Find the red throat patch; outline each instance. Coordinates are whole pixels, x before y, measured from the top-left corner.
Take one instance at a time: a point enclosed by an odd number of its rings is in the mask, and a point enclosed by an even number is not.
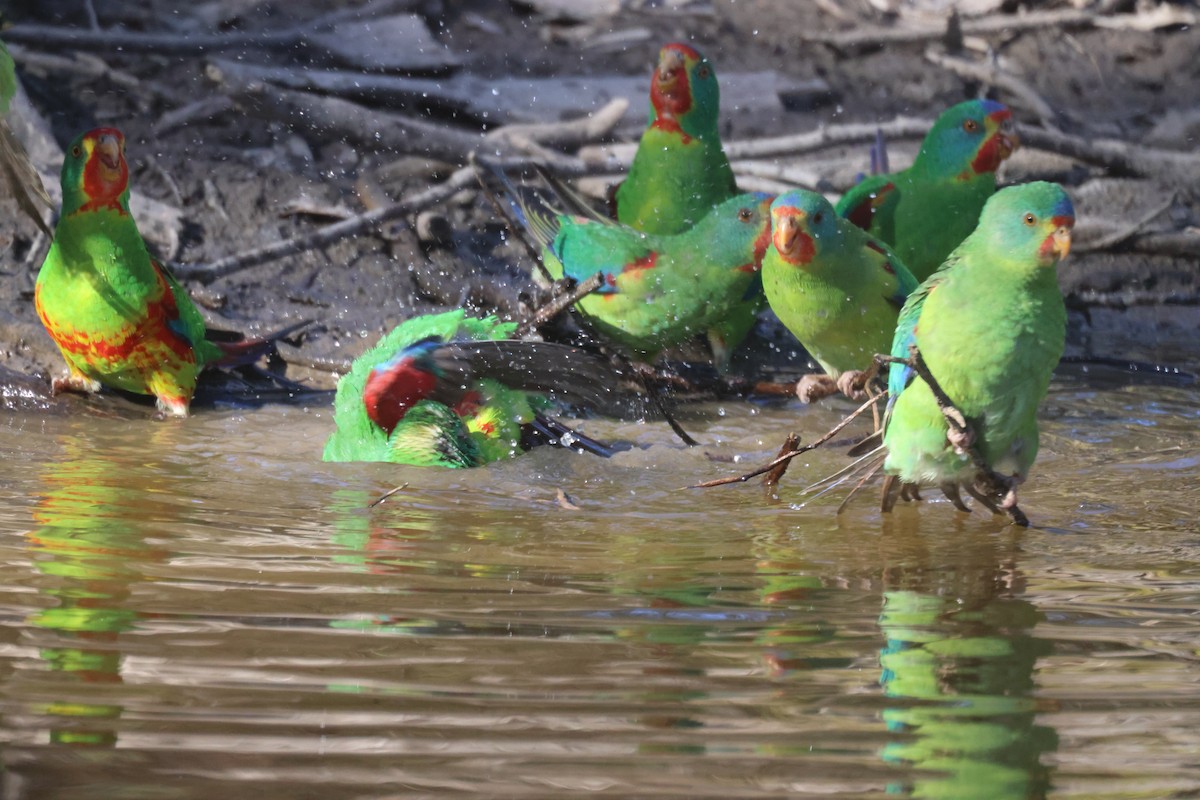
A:
[[[655,112],[655,119],[651,126],[661,130],[680,134],[686,144],[692,139],[680,129],[679,119],[691,110],[693,102],[690,83],[689,64],[699,60],[699,55],[691,48],[685,45],[676,44],[664,46],[652,77],[650,99]]]
[[[91,151],[84,166],[82,178],[82,188],[87,200],[79,210],[96,210],[108,208],[124,213],[120,205],[120,198],[128,186],[128,167],[124,154],[124,137],[116,128],[99,128],[88,133],[87,138],[91,143]]]
[[[410,408],[424,398],[433,390],[436,379],[434,375],[416,365],[412,358],[406,358],[385,372],[375,368],[369,373],[363,389],[363,399],[369,419],[389,435]]]
[[[994,173],[1003,161],[1010,156],[1015,148],[1016,139],[1009,136],[1009,132],[1002,129],[993,132],[980,147],[971,165],[971,169],[974,174]],[[987,119],[1002,126],[1011,119],[1011,112],[1007,110],[995,112],[989,115]]]

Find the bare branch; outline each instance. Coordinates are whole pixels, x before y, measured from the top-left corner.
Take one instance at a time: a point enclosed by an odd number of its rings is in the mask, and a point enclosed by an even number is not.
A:
[[[685,488],[705,488],[746,482],[755,477],[768,473],[795,457],[819,447],[837,435],[855,419],[867,411],[885,395],[881,394],[869,399],[825,434],[810,444],[802,446],[780,455],[767,464],[746,474],[707,481]]]

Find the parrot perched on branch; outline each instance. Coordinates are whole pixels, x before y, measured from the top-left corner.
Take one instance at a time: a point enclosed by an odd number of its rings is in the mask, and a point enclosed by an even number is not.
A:
[[[413,318],[396,327],[354,362],[350,372],[339,381],[334,404],[335,430],[326,442],[324,461],[380,461],[420,466],[473,467],[513,456],[537,443],[553,443],[608,457],[612,449],[574,431],[543,413],[549,394],[600,405],[614,396],[614,374],[605,362],[584,350],[551,343],[511,340],[516,325],[491,318],[475,319],[458,310]]]
[[[569,277],[579,282],[601,272],[604,282],[599,290],[581,299],[576,305],[596,331],[637,356],[652,360],[663,350],[709,329],[738,303],[761,291],[759,270],[769,242],[769,196],[761,194],[738,195],[722,203],[687,231],[672,235],[644,234],[619,223],[564,215],[522,204],[510,191],[511,206],[517,222],[541,251],[545,265],[552,278]]]
[[[966,510],[958,492],[961,487],[991,507],[1015,505],[1016,485],[1024,480],[1038,452],[1037,409],[1064,348],[1066,315],[1055,267],[1069,252],[1075,216],[1070,198],[1057,183],[1035,182],[1001,189],[986,203],[976,229],[911,296],[901,313],[891,352],[896,357],[908,357],[910,345],[916,344],[931,374],[968,422],[969,432],[961,437],[952,433],[928,385],[904,365],[892,364],[889,375],[889,407],[882,440],[886,451],[883,508],[890,511],[898,496],[912,499],[920,486],[939,486],[958,508]],[[990,470],[1011,482],[1011,497],[980,496],[977,471],[964,449],[974,446]]]
[[[957,104],[941,114],[925,138],[913,165],[901,172],[869,176],[849,190],[836,205],[837,212],[890,246],[918,280],[927,278],[975,227],[984,204],[996,191],[996,169],[1019,146],[1008,107],[993,101],[978,99]]]
[[[862,373],[872,366],[874,354],[888,351],[901,306],[917,284],[905,265],[876,239],[837,215],[832,205],[818,193],[796,189],[776,198],[771,206],[772,244],[762,262],[762,283],[771,308],[825,371],[825,375],[805,375],[796,389],[801,401],[810,402],[839,390],[850,396],[861,396]]]

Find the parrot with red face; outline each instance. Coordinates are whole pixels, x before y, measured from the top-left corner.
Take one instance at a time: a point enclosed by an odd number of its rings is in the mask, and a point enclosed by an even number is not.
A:
[[[996,170],[1020,143],[1011,123],[1011,112],[1004,105],[983,98],[960,103],[943,112],[923,141],[917,157],[908,169],[892,174],[870,175],[850,189],[836,205],[837,213],[890,246],[918,281],[926,279],[975,228],[982,208],[996,190]]]

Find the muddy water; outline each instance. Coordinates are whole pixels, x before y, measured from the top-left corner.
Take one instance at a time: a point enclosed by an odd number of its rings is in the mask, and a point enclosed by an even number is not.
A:
[[[0,604],[1,750],[5,798],[386,798],[468,795],[484,797],[769,797],[805,795],[959,797],[1144,797],[1199,792],[1200,712],[1200,542],[1196,522],[1200,390],[1191,387],[1103,386],[1076,377],[1057,381],[1044,411],[1044,451],[1022,502],[1037,527],[1022,532],[984,514],[962,515],[940,500],[883,517],[866,497],[836,518],[837,496],[804,506],[799,487],[841,463],[836,453],[818,454],[788,474],[777,499],[751,485],[700,492],[679,487],[738,469],[676,446],[658,425],[589,421],[587,432],[640,445],[608,462],[545,450],[479,471],[451,472],[318,462],[329,419],[323,406],[207,410],[185,423],[11,415],[0,418],[0,554],[5,576]],[[759,463],[793,427],[809,440],[835,420],[836,410],[735,404],[697,408],[684,417],[709,454]],[[383,504],[368,507],[383,491],[408,484]]]

